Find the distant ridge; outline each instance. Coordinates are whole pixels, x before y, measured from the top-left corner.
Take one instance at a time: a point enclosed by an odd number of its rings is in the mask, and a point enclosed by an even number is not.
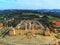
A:
[[[3,14],[7,14],[12,12],[16,13],[21,12],[30,12],[37,13],[41,13],[45,15],[50,15],[60,17],[60,9],[45,9],[33,10],[31,10],[27,9],[29,10],[24,9],[26,10],[22,9],[24,10],[20,9],[8,9],[6,10],[0,10],[0,15]]]

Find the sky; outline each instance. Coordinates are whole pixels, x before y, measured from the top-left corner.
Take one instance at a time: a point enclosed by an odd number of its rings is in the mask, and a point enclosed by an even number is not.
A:
[[[60,0],[0,0],[0,10],[7,9],[60,9]]]

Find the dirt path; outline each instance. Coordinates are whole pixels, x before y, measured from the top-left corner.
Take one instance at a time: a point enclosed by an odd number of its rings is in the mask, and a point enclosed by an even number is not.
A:
[[[10,36],[12,37],[6,36],[5,38],[1,39],[0,38],[0,42],[2,39],[2,41],[10,44],[21,45],[36,45],[49,44],[53,44],[54,43],[54,39],[56,38],[48,36],[37,35],[36,37],[31,37],[33,38],[29,39],[27,37],[19,35],[20,36]],[[22,40],[22,38],[23,38],[23,39]]]

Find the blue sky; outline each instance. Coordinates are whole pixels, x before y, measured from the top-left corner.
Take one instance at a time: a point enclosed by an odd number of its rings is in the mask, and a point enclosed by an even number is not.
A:
[[[60,9],[60,0],[0,0],[0,9]]]

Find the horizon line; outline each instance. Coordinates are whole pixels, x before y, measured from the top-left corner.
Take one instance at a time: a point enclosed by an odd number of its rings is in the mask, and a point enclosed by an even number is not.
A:
[[[57,10],[55,9],[0,9],[1,10]],[[60,10],[60,9],[56,9],[59,10]]]

